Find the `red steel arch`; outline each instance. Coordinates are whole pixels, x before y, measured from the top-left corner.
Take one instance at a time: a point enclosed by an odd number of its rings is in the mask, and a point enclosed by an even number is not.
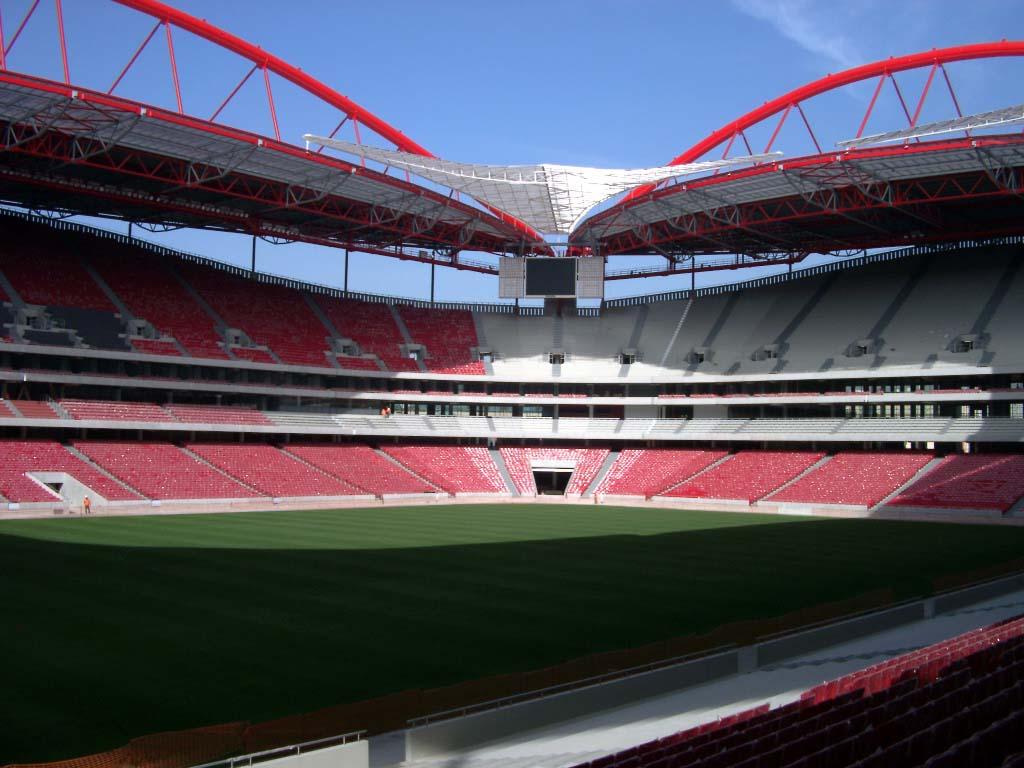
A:
[[[875,78],[879,79],[869,106],[860,124],[857,135],[862,134],[885,80],[895,73],[927,67],[932,69],[915,114],[911,116],[904,103],[909,123],[915,123],[936,71],[946,64],[960,61],[1004,57],[1024,57],[1024,41],[1002,41],[950,47],[885,59],[826,76],[795,89],[747,113],[710,134],[670,161],[669,165],[678,165],[693,162],[722,144],[733,141],[746,130],[780,113],[785,113],[774,131],[773,140],[789,112],[808,99],[852,84]],[[651,184],[636,188],[625,197],[625,202],[649,193],[656,185]],[[950,92],[959,111],[955,96],[950,85]]]
[[[367,128],[403,151],[433,158],[432,153],[393,126],[333,88],[277,56],[210,23],[158,0],[113,0],[119,5],[154,19],[156,24],[138,47],[108,91],[112,94],[162,26],[168,52],[178,113],[183,114],[182,87],[179,77],[171,27],[187,32],[250,62],[253,66],[208,121],[213,121],[257,70],[261,70],[276,141],[281,142],[279,126],[269,73],[273,73],[323,102],[341,111],[346,116],[334,131],[339,130],[346,120],[351,120],[356,134],[356,141],[360,141],[359,126]],[[527,224],[503,211],[486,206],[500,220],[517,231],[530,247],[545,249],[542,236]],[[26,24],[40,6],[40,0],[33,0],[10,40],[5,42],[3,26],[0,21],[0,71],[8,68],[7,54],[14,45]],[[58,39],[65,84],[71,86],[67,48],[67,39],[62,10],[62,0],[53,0],[58,22]]]
[[[180,28],[247,59],[265,71],[270,71],[342,111],[357,123],[364,125],[403,151],[428,157],[435,157],[431,152],[388,123],[324,83],[278,57],[206,21],[157,0],[113,0],[121,5],[150,16],[165,24]],[[534,243],[543,241],[542,236],[529,225],[501,210],[485,204],[488,209],[505,223],[512,226]]]

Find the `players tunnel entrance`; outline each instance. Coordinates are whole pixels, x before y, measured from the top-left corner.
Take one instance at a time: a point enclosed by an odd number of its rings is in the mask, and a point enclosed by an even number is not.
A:
[[[575,464],[556,461],[535,461],[531,463],[531,468],[537,490],[538,495],[564,495],[571,478],[575,470]]]

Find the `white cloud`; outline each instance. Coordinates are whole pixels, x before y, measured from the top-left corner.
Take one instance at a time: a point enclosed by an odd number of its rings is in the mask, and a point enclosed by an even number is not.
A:
[[[865,63],[865,59],[847,35],[836,29],[851,20],[843,11],[843,5],[833,2],[820,3],[809,0],[733,0],[733,4],[742,12],[754,18],[767,22],[781,34],[809,53],[826,57],[845,68]]]

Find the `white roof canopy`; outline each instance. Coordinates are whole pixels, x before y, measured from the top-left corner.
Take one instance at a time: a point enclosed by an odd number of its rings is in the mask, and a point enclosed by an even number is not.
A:
[[[544,234],[569,234],[591,208],[604,201],[637,186],[679,176],[771,159],[780,156],[778,152],[672,166],[638,169],[604,169],[552,164],[501,166],[463,163],[373,147],[307,134],[303,137],[307,143],[321,144],[358,157],[372,159],[390,166],[403,169],[448,188],[462,192],[512,215]]]
[[[1024,105],[1017,105],[992,111],[974,114],[954,119],[925,124],[906,129],[896,130],[837,142],[837,147],[849,149],[865,146],[898,142],[955,132],[992,128],[1024,122]]]

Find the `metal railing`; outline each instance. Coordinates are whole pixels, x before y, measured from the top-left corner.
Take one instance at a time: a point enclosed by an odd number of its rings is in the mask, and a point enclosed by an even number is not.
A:
[[[302,754],[309,752],[334,746],[338,746],[363,740],[366,734],[366,730],[362,730],[261,751],[202,764],[192,768],[234,768],[238,766],[250,766],[254,764]]]
[[[783,284],[802,279],[916,256],[1005,245],[1024,245],[1024,236],[1015,235],[1000,238],[963,240],[950,243],[917,246],[874,253],[792,271],[739,282],[706,287],[692,291],[685,289],[655,294],[646,294],[608,300],[603,304],[607,308],[637,306],[657,302],[686,300],[693,296],[699,298]]]
[[[436,302],[408,297],[349,291],[322,284],[303,281],[269,272],[258,272],[185,251],[170,248],[144,239],[62,219],[54,219],[32,213],[0,208],[0,218],[7,217],[49,226],[57,230],[89,235],[144,250],[159,256],[172,258],[214,269],[257,282],[337,298],[431,309],[463,310],[478,313],[529,316],[543,316],[543,306],[517,306],[513,303],[498,303],[463,301]],[[917,246],[874,253],[774,275],[739,282],[699,288],[694,291],[687,289],[604,300],[602,308],[624,308],[659,302],[686,300],[692,297],[713,296],[787,283],[797,280],[916,256],[1005,245],[1024,245],[1024,236],[1014,235],[998,238],[961,240],[949,243]],[[580,308],[576,314],[584,317],[599,316],[601,308]]]
[[[655,661],[645,664],[612,671],[589,677],[556,685],[524,692],[461,707],[454,708],[407,720],[408,727],[419,727],[443,720],[453,719],[476,713],[495,709],[526,701],[538,699],[655,670],[669,667],[736,649],[736,644],[728,644],[675,657]]]

